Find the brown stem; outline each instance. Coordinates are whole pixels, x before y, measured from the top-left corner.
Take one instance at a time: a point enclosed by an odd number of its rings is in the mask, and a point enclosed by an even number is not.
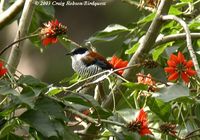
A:
[[[197,135],[192,135],[187,137],[181,140],[186,140],[196,137],[200,137],[200,134],[195,134]]]
[[[72,44],[79,48],[83,47],[77,43],[76,42],[64,37],[63,36],[63,40],[64,40],[71,43]]]
[[[199,128],[195,130],[186,135],[186,138],[199,131],[200,131],[200,128]]]
[[[10,44],[4,48],[0,51],[0,55],[2,55],[4,52],[15,44],[20,42],[26,39],[27,39],[38,36],[40,34],[32,34],[34,35],[26,36],[15,41]]]

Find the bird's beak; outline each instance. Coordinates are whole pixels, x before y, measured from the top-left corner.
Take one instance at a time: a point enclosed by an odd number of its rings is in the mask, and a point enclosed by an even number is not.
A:
[[[69,52],[64,55],[70,55],[71,57],[72,53],[73,52]]]

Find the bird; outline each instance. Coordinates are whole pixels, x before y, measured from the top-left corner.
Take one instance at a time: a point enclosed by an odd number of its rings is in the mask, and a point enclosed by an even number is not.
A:
[[[110,70],[114,68],[113,67],[102,55],[98,53],[88,49],[84,47],[79,47],[74,49],[70,52],[65,55],[70,55],[72,60],[72,66],[73,70],[79,74],[82,77],[86,78],[94,75],[98,73],[106,70]]]

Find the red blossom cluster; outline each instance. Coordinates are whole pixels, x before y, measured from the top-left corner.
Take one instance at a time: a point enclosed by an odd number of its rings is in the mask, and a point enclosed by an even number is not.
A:
[[[128,127],[130,131],[136,131],[142,136],[149,134],[153,134],[152,133],[148,127],[147,114],[142,108],[139,112],[139,114],[136,119],[137,120],[135,120],[128,124]]]
[[[57,18],[56,20],[49,21],[49,22],[44,24],[44,26],[41,30],[40,33],[42,41],[42,43],[45,47],[46,46],[49,44],[53,43],[57,43],[58,39],[56,38],[60,35],[66,34],[67,30],[67,27],[58,22]]]
[[[2,61],[0,61],[0,77],[4,76],[7,72],[7,70],[8,69],[4,68],[4,65]]]
[[[184,56],[181,52],[180,53],[179,51],[177,56],[173,54],[170,55],[170,59],[167,61],[168,67],[164,68],[165,72],[169,73],[168,80],[171,81],[175,81],[179,78],[180,78],[186,83],[190,82],[189,81],[189,78],[192,76],[196,75],[196,71],[192,69],[193,65],[193,64],[192,60],[186,61],[185,57]]]
[[[113,68],[117,69],[121,68],[125,68],[128,64],[128,61],[125,61],[121,59],[116,56],[113,56],[111,60],[109,62],[113,67]],[[122,75],[124,71],[125,70],[121,70],[117,71],[118,73],[118,74]]]

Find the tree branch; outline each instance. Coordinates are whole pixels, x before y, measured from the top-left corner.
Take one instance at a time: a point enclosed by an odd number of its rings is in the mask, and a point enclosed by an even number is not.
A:
[[[14,18],[21,10],[24,4],[25,0],[18,0],[5,11],[0,14],[0,29],[2,28]]]
[[[129,66],[135,65],[138,60],[142,58],[142,54],[143,54],[149,51],[153,46],[161,28],[162,24],[163,21],[160,18],[161,15],[164,15],[168,13],[172,0],[162,0],[160,3],[160,4],[156,13],[156,15],[148,30],[144,40],[140,45],[136,52],[135,53],[132,57],[128,65]],[[102,107],[109,109],[113,109],[114,105],[114,100],[116,104],[118,103],[122,96],[120,92],[118,90],[119,87],[123,93],[124,89],[125,90],[123,86],[121,85],[122,81],[120,78],[117,82],[116,87],[114,87],[113,92],[109,94],[108,98],[102,103]],[[132,79],[137,75],[135,74],[139,71],[136,69],[126,69],[123,75],[125,79],[131,80]],[[94,127],[94,125],[92,125],[88,127],[88,128],[85,132],[85,134],[92,132],[93,133],[97,133],[99,129],[98,127]],[[83,140],[88,140],[88,138],[87,137],[83,137]],[[114,98],[112,97],[114,96]],[[114,95],[113,94],[114,92]]]
[[[156,46],[169,42],[173,41],[182,40],[186,39],[186,33],[180,33],[178,34],[174,34],[162,37],[163,38],[159,39],[156,41],[154,46]],[[200,33],[190,33],[192,39],[200,39]]]
[[[18,29],[17,34],[14,41],[16,41],[20,39],[21,38],[25,37],[28,31],[30,24],[32,20],[32,16],[34,9],[34,4],[33,4],[35,0],[26,0],[21,17],[19,22],[19,26]],[[20,42],[19,42],[15,44],[12,48],[11,52],[8,59],[8,64],[10,65],[7,65],[8,69],[12,72],[10,73],[15,73],[15,71],[19,63],[21,56],[21,49],[23,48],[19,48],[19,46],[23,46],[24,41]],[[13,67],[10,67],[11,66]]]
[[[162,0],[160,3],[160,4],[156,13],[156,15],[149,28],[146,35],[145,34],[145,38],[143,41],[139,46],[137,50],[133,56],[132,57],[128,65],[128,66],[133,65],[139,62],[140,59],[145,59],[141,57],[143,56],[142,55],[150,50],[153,46],[161,28],[163,22],[160,18],[161,15],[164,15],[168,13],[172,0]],[[136,75],[138,71],[138,69],[128,69],[126,70],[125,70],[123,75],[124,77],[125,78],[131,81],[133,80],[133,79]],[[121,85],[122,81],[120,80],[118,80],[117,84],[114,91],[115,95],[114,93],[116,104],[121,99],[121,95],[118,91],[117,89],[120,87],[120,89],[124,90],[122,86]],[[113,96],[111,93],[108,98],[103,102],[102,106],[106,108],[111,109],[113,108]]]
[[[187,47],[191,57],[194,64],[194,67],[197,73],[198,77],[200,77],[200,70],[198,62],[194,51],[192,46],[192,42],[189,28],[186,23],[186,22],[182,20],[183,19],[177,17],[173,15],[166,15],[161,17],[163,18],[161,19],[166,20],[174,20],[178,22],[183,28],[185,30],[186,36]]]

